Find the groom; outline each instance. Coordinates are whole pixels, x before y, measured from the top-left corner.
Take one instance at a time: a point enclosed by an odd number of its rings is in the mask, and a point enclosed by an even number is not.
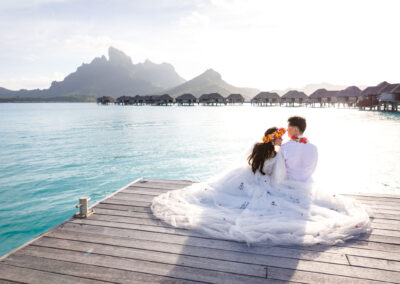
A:
[[[293,116],[288,119],[288,135],[291,140],[285,143],[281,146],[281,150],[286,166],[286,178],[290,180],[305,182],[312,182],[312,175],[316,168],[318,157],[318,152],[316,146],[310,143],[303,135],[306,128],[306,122],[305,118],[298,116]]]

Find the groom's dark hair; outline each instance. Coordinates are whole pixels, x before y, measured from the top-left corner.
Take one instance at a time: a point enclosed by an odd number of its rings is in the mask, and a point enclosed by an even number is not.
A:
[[[291,127],[292,126],[298,127],[299,130],[302,134],[305,131],[306,127],[306,119],[300,116],[293,116],[288,119],[288,122]]]

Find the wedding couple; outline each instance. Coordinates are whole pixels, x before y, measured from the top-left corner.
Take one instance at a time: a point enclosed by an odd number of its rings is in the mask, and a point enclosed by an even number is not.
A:
[[[303,117],[295,116],[288,119],[287,132],[290,140],[282,145],[282,137],[287,129],[272,127],[266,131],[261,142],[254,144],[240,163],[204,182],[196,183],[181,189],[166,192],[154,198],[151,207],[154,215],[173,226],[190,229],[211,237],[245,242],[249,245],[257,243],[295,245],[332,244],[339,243],[371,230],[369,215],[361,203],[350,197],[345,197],[316,186],[313,182],[312,175],[316,168],[318,157],[318,149],[303,136],[306,129],[306,121]],[[280,145],[280,152],[275,148]]]

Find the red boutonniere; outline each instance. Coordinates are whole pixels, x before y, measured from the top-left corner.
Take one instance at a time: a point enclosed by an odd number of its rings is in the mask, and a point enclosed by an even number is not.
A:
[[[292,140],[296,142],[302,143],[304,144],[308,143],[308,139],[306,137],[302,137],[300,138],[297,136],[292,136],[291,139]]]

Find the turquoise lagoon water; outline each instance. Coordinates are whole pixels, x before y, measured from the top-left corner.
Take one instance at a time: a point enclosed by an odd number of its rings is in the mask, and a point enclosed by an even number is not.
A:
[[[18,103],[20,104],[0,104],[0,256],[6,253],[70,217],[77,211],[74,207],[80,196],[90,196],[92,204],[139,177],[154,178],[204,180],[232,165],[256,141],[260,141],[265,129],[271,126],[286,127],[287,118],[292,115],[302,115],[307,118],[308,127],[304,135],[319,148],[319,159],[315,179],[344,192],[371,192],[395,194],[400,192],[400,114],[360,111],[353,109],[269,107],[257,107],[248,105],[215,107],[196,106],[192,107],[120,106],[103,106],[92,103]]]

